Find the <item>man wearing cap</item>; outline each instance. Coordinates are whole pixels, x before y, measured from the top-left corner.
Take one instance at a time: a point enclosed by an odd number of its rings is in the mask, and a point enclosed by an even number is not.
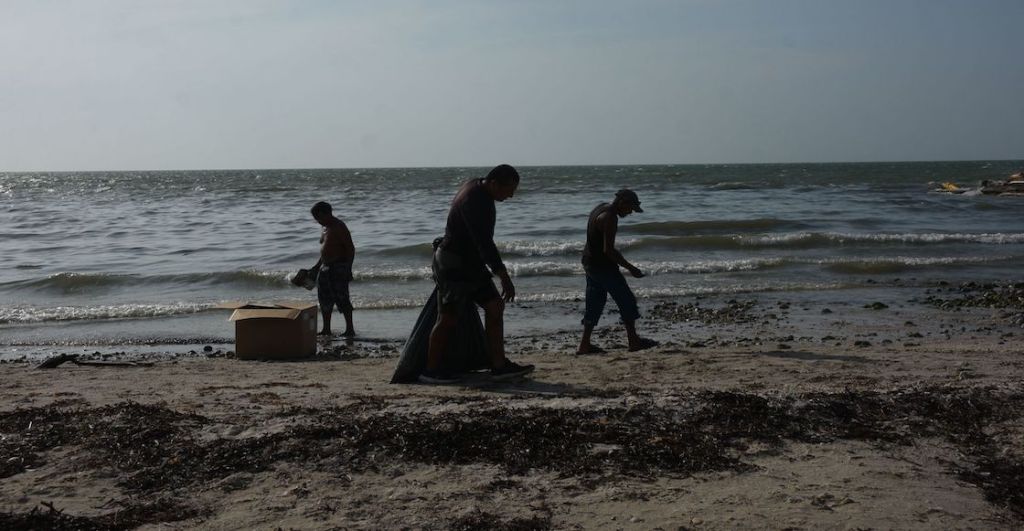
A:
[[[519,377],[534,371],[533,365],[519,365],[506,358],[503,339],[503,313],[505,303],[515,299],[515,288],[493,240],[496,217],[495,203],[512,198],[521,180],[518,172],[511,165],[503,164],[494,168],[482,179],[473,179],[465,183],[454,197],[449,210],[444,237],[437,246],[433,257],[432,268],[437,290],[439,309],[438,317],[429,339],[426,368],[418,378],[421,383],[442,384],[457,382],[461,376],[443,371],[441,357],[457,324],[459,308],[468,303],[474,303],[484,309],[488,353],[491,359],[491,377],[499,381]],[[500,295],[491,279],[492,273],[500,278],[501,285]]]
[[[601,348],[591,343],[591,334],[602,313],[609,293],[618,306],[622,321],[627,333],[629,351],[637,351],[656,346],[656,341],[638,337],[635,328],[635,322],[639,315],[636,298],[618,267],[626,268],[634,278],[642,278],[644,273],[625,259],[614,245],[618,226],[618,218],[627,216],[634,212],[643,212],[637,193],[628,189],[621,189],[615,195],[615,199],[610,203],[601,203],[594,208],[589,216],[582,262],[586,273],[585,312],[582,322],[584,327],[583,334],[577,353],[584,354],[604,352]]]

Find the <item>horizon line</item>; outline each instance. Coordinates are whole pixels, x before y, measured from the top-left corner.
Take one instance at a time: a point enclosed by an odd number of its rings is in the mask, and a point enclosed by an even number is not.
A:
[[[201,168],[145,169],[93,169],[71,170],[0,170],[0,174],[71,173],[188,172],[215,171],[305,171],[344,170],[384,170],[407,169],[464,169],[489,168],[494,166],[470,164],[471,165],[407,165],[385,166],[283,167],[257,167],[243,168],[237,167]],[[514,164],[518,168],[607,167],[693,166],[741,166],[764,165],[797,165],[850,164],[889,164],[993,162],[1024,162],[1024,158],[1007,158],[1005,159],[969,159],[897,160],[845,161],[750,162],[713,162],[691,163],[612,163],[590,164]]]

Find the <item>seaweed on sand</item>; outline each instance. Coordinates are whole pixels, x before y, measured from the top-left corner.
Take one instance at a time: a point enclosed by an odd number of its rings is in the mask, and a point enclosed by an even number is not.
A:
[[[43,463],[38,453],[60,446],[79,445],[91,451],[101,461],[118,463],[120,469],[133,469],[160,457],[164,451],[162,445],[177,439],[189,437],[186,424],[203,422],[202,417],[179,413],[159,405],[126,402],[108,406],[90,409],[58,405],[21,409],[0,415],[0,434],[6,435],[0,439],[0,455],[10,456],[0,467],[0,478],[8,477]]]
[[[957,296],[949,298],[942,298],[935,295],[930,295],[924,299],[925,303],[946,310],[958,310],[967,307],[997,308],[1015,310],[1024,310],[1024,283],[990,284],[981,284],[971,282],[960,285],[956,290]]]
[[[388,411],[385,401],[365,400],[340,408],[292,410],[296,422],[285,431],[256,437],[202,441],[192,432],[207,419],[175,412],[162,406],[127,403],[91,409],[51,407],[0,413],[0,430],[5,448],[42,453],[58,444],[81,449],[93,457],[91,465],[112,467],[121,472],[121,487],[147,497],[172,492],[185,487],[205,486],[238,472],[260,472],[287,461],[322,470],[357,472],[380,470],[400,462],[445,465],[490,463],[515,473],[537,468],[575,477],[681,475],[712,471],[748,471],[755,467],[743,461],[744,451],[753,440],[778,448],[790,441],[823,442],[848,439],[903,445],[924,437],[945,437],[958,447],[967,460],[953,471],[981,487],[988,499],[1024,517],[1024,498],[1018,486],[1024,482],[1024,466],[1019,455],[1004,452],[997,443],[999,423],[1021,418],[1024,392],[1010,389],[933,387],[888,391],[852,391],[767,397],[754,394],[717,391],[680,394],[672,407],[657,405],[648,397],[628,404],[616,399],[575,408],[525,407],[483,398],[458,410],[435,414]]]
[[[185,520],[203,514],[201,510],[164,499],[159,499],[151,502],[132,504],[115,511],[95,517],[77,516],[66,514],[51,504],[45,503],[28,512],[20,513],[12,513],[0,512],[0,529],[13,531],[22,530],[85,531],[116,531],[133,529],[142,525]]]
[[[648,311],[651,317],[673,322],[681,322],[698,321],[704,324],[727,324],[750,323],[759,319],[752,311],[756,305],[756,301],[742,301],[730,300],[721,308],[713,308],[703,307],[698,304],[692,303],[680,304],[676,302],[660,302]]]
[[[479,511],[474,511],[449,522],[448,529],[452,531],[469,531],[485,529],[493,531],[531,531],[552,529],[551,515],[526,517],[518,517],[510,519],[504,519],[497,515],[491,513]]]

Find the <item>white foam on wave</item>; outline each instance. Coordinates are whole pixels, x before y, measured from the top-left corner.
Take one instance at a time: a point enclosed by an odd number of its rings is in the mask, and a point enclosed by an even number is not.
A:
[[[726,260],[714,260],[687,262],[650,262],[637,264],[643,271],[649,275],[684,273],[708,273],[742,271],[749,271],[784,265],[788,259],[780,257],[771,257],[769,258]]]
[[[912,266],[951,265],[960,264],[973,264],[1004,261],[1014,259],[1012,256],[964,257],[923,257],[901,256],[893,256],[891,257],[874,257],[860,258],[850,257],[807,260],[806,263],[822,265],[861,264],[894,264]]]
[[[951,266],[1006,262],[1019,260],[1019,257],[1008,256],[970,257],[919,257],[897,256],[895,257],[847,258],[832,258],[809,261],[811,263],[823,266],[827,269],[842,273],[866,274],[879,273],[894,273],[911,268],[924,268],[940,266]]]
[[[497,242],[497,247],[504,252],[526,256],[547,256],[581,252],[584,246],[584,242],[580,240],[560,241],[562,240],[515,240]]]
[[[685,273],[691,274],[757,270],[784,265],[792,259],[781,257],[768,257],[766,258],[726,260],[670,261],[632,261],[636,265],[648,275],[663,275]],[[581,263],[551,262],[508,262],[508,267],[514,276],[560,276],[583,275],[584,269]]]
[[[769,258],[726,260],[714,260],[687,262],[661,261],[647,262],[634,262],[649,275],[658,275],[682,273],[706,273],[754,270],[782,265],[788,261],[784,258],[771,257]],[[585,274],[581,262],[553,261],[517,261],[506,261],[506,266],[513,277],[577,276]],[[362,271],[358,269],[353,273],[356,280],[420,280],[430,279],[432,274],[430,267],[410,268],[381,267]]]
[[[0,324],[38,323],[45,322],[114,319],[132,319],[164,317],[197,313],[208,310],[214,306],[208,303],[193,303],[182,302],[169,304],[132,304],[89,306],[63,306],[39,308],[33,307],[0,307]]]
[[[871,242],[888,243],[886,242],[905,243],[972,243],[995,244],[1015,244],[1024,243],[1024,233],[873,233],[813,232],[796,232],[792,233],[752,236],[736,236],[739,242],[749,245],[769,245],[788,244],[813,241],[818,239],[836,243]]]
[[[496,245],[501,251],[522,256],[549,256],[580,253],[584,249],[585,242],[582,238],[573,240],[517,240],[496,242]],[[618,241],[617,245],[621,247],[629,247],[636,244],[639,240],[635,238],[625,238]]]
[[[691,285],[656,288],[633,287],[634,292],[638,298],[662,298],[682,296],[751,293],[768,292],[809,291],[820,291],[844,289],[855,285],[840,283],[780,283],[741,284],[725,286],[697,286]],[[582,289],[577,291],[564,291],[533,294],[518,294],[516,300],[520,302],[565,302],[582,301],[585,295]]]
[[[507,262],[506,266],[512,276],[523,277],[548,276],[569,276],[582,274],[583,269],[581,264],[563,262],[545,261],[540,261],[536,262]]]
[[[887,256],[812,258],[794,256],[766,256],[768,257],[725,260],[667,261],[634,261],[647,275],[702,274],[754,271],[796,265],[840,266],[845,265],[879,264],[900,265],[910,267],[921,267],[962,264],[977,264],[1010,260],[1016,258],[1011,256],[939,257]],[[585,273],[581,263],[564,261],[520,261],[510,260],[505,263],[512,276],[517,278],[581,276]],[[355,271],[354,279],[368,281],[409,280],[429,280],[432,274],[430,267],[410,268],[381,267]]]
[[[362,269],[356,267],[353,271],[353,278],[356,280],[415,280],[428,279],[432,277],[431,267],[389,267]]]

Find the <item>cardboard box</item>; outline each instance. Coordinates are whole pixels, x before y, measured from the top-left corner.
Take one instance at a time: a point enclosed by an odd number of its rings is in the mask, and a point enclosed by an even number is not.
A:
[[[302,301],[264,304],[241,302],[223,304],[218,307],[235,310],[228,320],[235,322],[235,352],[238,359],[299,359],[315,355],[317,347],[316,338],[318,304]]]

